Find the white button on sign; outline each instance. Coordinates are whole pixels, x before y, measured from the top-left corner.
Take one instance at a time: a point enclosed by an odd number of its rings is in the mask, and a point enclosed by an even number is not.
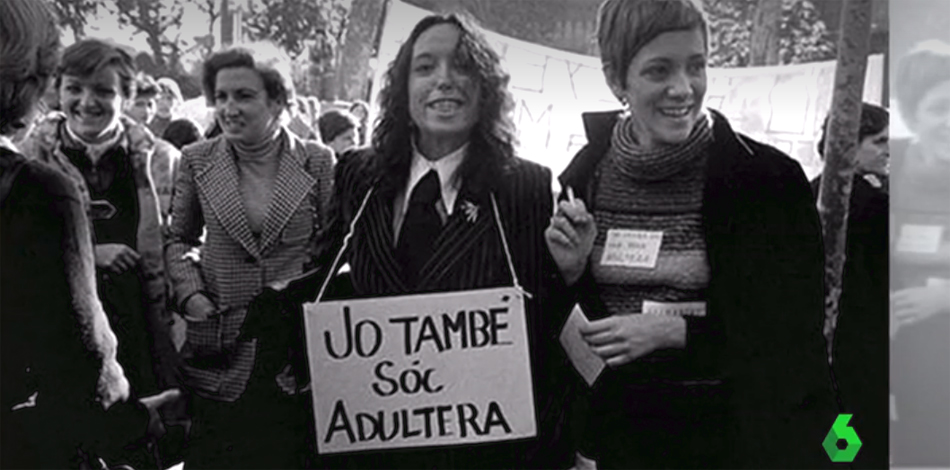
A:
[[[600,263],[605,266],[618,266],[654,269],[656,265],[659,252],[663,237],[663,231],[652,231],[617,229],[612,229],[608,231],[603,254]]]

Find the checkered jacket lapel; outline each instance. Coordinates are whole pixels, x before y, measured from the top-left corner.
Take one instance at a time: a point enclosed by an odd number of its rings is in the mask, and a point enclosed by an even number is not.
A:
[[[197,173],[195,179],[199,189],[206,197],[212,210],[218,218],[224,228],[231,237],[242,245],[248,252],[257,258],[261,258],[261,251],[250,229],[239,191],[237,168],[227,149],[226,142],[222,138],[212,147],[208,166]]]
[[[305,168],[307,157],[304,147],[297,137],[284,130],[283,135],[285,143],[277,176],[274,185],[273,194],[263,226],[260,247],[261,253],[266,253],[276,240],[294,212],[300,205],[317,181],[307,173]]]

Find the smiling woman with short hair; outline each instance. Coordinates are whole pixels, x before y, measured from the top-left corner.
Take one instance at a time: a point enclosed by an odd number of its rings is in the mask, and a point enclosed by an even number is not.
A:
[[[136,70],[131,55],[116,44],[97,39],[84,39],[65,49],[55,80],[62,110],[46,117],[22,145],[25,154],[56,167],[75,182],[92,224],[99,294],[119,341],[118,359],[125,367],[130,384],[142,393],[152,393],[176,385],[176,357],[167,325],[163,270],[160,208],[149,164],[162,151],[149,129],[122,114],[126,104],[134,99]]]
[[[188,468],[297,468],[304,465],[302,447],[306,445],[306,411],[298,407],[300,400],[309,400],[286,361],[278,363],[262,360],[262,344],[245,329],[249,303],[267,283],[299,275],[312,254],[311,243],[327,217],[323,209],[330,192],[332,160],[330,149],[315,141],[302,141],[282,124],[295,97],[287,63],[276,48],[256,43],[215,53],[204,64],[203,86],[207,102],[212,104],[221,135],[186,147],[178,167],[165,255],[176,304],[187,321],[186,340],[182,349],[185,385],[193,395],[195,426],[186,464]]]
[[[547,233],[548,245],[570,290],[592,321],[579,329],[592,351],[609,365],[585,398],[590,406],[578,464],[592,457],[600,468],[761,468],[774,467],[801,468],[828,463],[819,445],[835,413],[823,336],[823,254],[819,219],[801,165],[774,148],[735,132],[722,114],[704,107],[709,36],[706,18],[698,0],[607,0],[600,6],[598,36],[605,79],[625,110],[583,114],[588,141],[559,178],[567,194],[576,191],[579,199],[562,201]]]

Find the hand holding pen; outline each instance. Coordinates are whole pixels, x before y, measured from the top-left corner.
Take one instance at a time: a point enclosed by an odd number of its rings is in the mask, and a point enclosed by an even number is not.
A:
[[[587,210],[586,206],[582,200],[575,197],[572,187],[566,187],[567,199],[559,203],[549,226],[545,232],[545,236],[548,247],[567,285],[573,285],[581,276],[586,268],[587,264],[597,233],[597,228],[593,217]]]

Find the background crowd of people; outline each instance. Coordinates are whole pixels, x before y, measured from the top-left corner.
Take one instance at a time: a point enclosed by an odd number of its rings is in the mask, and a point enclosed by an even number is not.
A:
[[[597,37],[605,79],[622,108],[582,114],[588,140],[561,175],[518,156],[509,73],[479,27],[464,14],[432,14],[415,25],[387,69],[374,122],[367,102],[329,103],[296,94],[285,56],[270,44],[245,44],[214,52],[203,62],[202,89],[214,117],[208,127],[178,114],[184,99],[176,81],[140,73],[126,49],[108,40],[82,38],[62,51],[56,19],[45,0],[0,1],[0,195],[2,199],[2,468],[164,467],[182,461],[191,468],[824,468],[834,466],[821,444],[838,413],[850,413],[865,445],[854,468],[884,468],[890,459],[913,465],[949,464],[950,358],[950,211],[950,45],[928,42],[901,59],[896,76],[899,111],[916,138],[888,146],[889,111],[866,102],[861,110],[840,318],[830,358],[825,340],[825,252],[816,200],[822,181],[808,181],[800,165],[787,155],[736,130],[724,114],[704,106],[710,26],[699,2],[691,0],[605,0],[600,7]],[[482,444],[319,455],[316,445],[311,379],[305,352],[302,304],[314,301],[331,278],[326,298],[376,298],[514,286],[524,290],[536,436]],[[576,305],[589,319],[578,333],[607,368],[591,387],[583,381],[557,338]],[[660,237],[656,252],[637,260],[615,252],[623,237]],[[921,248],[921,229],[937,233],[928,249]],[[53,89],[52,110],[41,104]]]

